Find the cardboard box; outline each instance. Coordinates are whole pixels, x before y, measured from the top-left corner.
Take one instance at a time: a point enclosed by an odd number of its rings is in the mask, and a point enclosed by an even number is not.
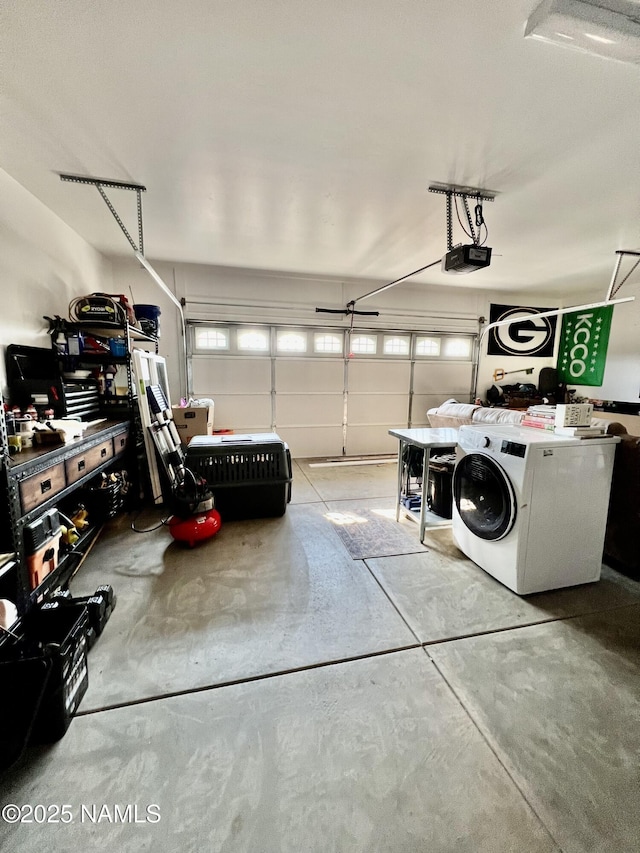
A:
[[[182,442],[188,444],[192,437],[196,435],[211,435],[213,430],[214,418],[214,406],[203,406],[201,407],[173,407],[172,410],[174,422]]]

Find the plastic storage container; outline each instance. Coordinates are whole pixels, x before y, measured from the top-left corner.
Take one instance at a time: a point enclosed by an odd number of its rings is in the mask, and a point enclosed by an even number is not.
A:
[[[435,514],[448,519],[452,518],[452,480],[456,457],[454,452],[432,457],[429,461],[427,491],[427,506]]]
[[[32,610],[14,630],[19,638],[7,637],[0,646],[0,676],[2,680],[4,701],[0,703],[0,767],[6,767],[19,758],[28,742],[50,743],[63,737],[88,687],[87,642],[88,615],[85,607],[50,609],[45,605],[39,609]]]
[[[159,318],[161,314],[160,307],[156,305],[140,304],[135,304],[133,308],[136,318],[139,322],[143,332],[157,338],[160,338],[160,325]]]
[[[109,346],[111,354],[116,357],[125,357],[127,354],[127,346],[126,341],[124,337],[114,337],[109,339]]]
[[[190,470],[204,479],[214,495],[215,506],[223,521],[238,519],[283,516],[291,496],[292,473],[290,453],[287,445],[274,433],[244,435],[194,436],[187,449],[185,463]]]
[[[44,654],[51,660],[51,672],[34,723],[31,739],[40,742],[51,742],[63,737],[88,687],[87,643],[88,615],[85,607],[71,607],[63,609],[47,609],[47,603],[41,607],[28,615],[26,627],[28,636],[41,642],[44,647]]]

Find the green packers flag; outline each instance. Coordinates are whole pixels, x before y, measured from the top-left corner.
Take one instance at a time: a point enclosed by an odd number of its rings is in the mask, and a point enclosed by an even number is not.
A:
[[[612,316],[613,305],[598,308],[578,310],[564,315],[561,332],[557,366],[559,382],[588,386],[602,386]]]

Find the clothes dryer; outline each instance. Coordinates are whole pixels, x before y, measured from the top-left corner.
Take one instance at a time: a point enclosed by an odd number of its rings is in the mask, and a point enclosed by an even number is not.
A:
[[[453,477],[453,503],[452,532],[457,546],[474,562],[506,586],[521,595],[596,581],[600,575],[616,437],[605,436],[582,439],[514,426],[464,425],[459,430],[456,465]]]

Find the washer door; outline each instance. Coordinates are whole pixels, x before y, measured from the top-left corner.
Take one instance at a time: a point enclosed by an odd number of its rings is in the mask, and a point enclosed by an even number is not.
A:
[[[461,520],[474,535],[485,540],[499,540],[506,536],[513,527],[516,519],[516,501],[513,488],[504,470],[491,458],[483,454],[473,452],[464,456],[457,465],[454,474],[454,498],[457,510]]]

